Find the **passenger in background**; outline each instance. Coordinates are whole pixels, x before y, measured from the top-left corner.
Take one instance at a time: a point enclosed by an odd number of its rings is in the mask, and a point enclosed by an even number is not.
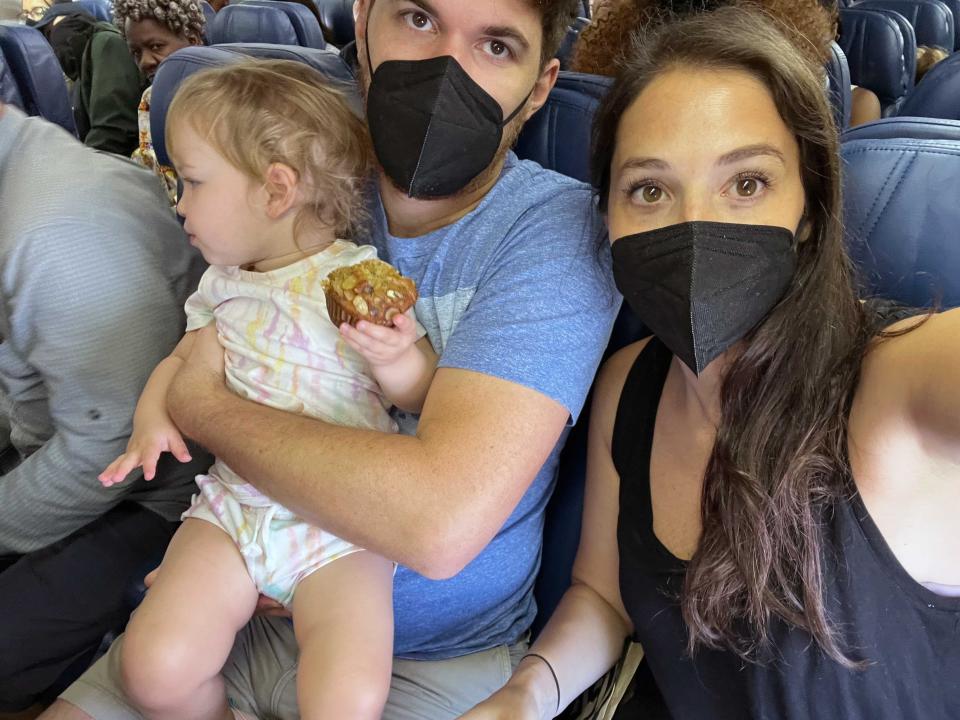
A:
[[[138,109],[139,147],[133,153],[132,158],[158,175],[172,204],[177,201],[177,177],[173,167],[159,164],[153,146],[150,123],[150,106],[153,78],[161,61],[174,52],[185,47],[202,45],[205,28],[205,18],[197,0],[113,0],[114,20],[126,40],[130,53],[150,87],[143,92]]]
[[[761,16],[730,8],[669,25],[642,44],[615,83],[597,116],[593,175],[609,224],[615,277],[626,301],[656,336],[629,346],[610,359],[599,378],[591,418],[583,528],[572,587],[508,685],[463,720],[525,720],[552,718],[618,660],[627,636],[639,643],[673,718],[757,720],[764,718],[843,718],[847,720],[953,720],[960,717],[960,527],[955,520],[960,501],[960,374],[960,309],[904,321],[891,328],[857,298],[844,242],[838,139],[818,73]]]
[[[609,267],[609,248],[588,186],[519,159],[509,151],[525,121],[545,103],[560,68],[554,56],[579,4],[576,0],[432,0],[428,3],[360,0],[356,27],[367,120],[381,170],[370,184],[370,240],[382,258],[418,283],[417,315],[440,357],[421,415],[398,411],[399,435],[344,427],[243,400],[224,385],[223,354],[215,333],[202,329],[167,398],[174,423],[263,492],[314,525],[400,564],[394,579],[395,651],[392,686],[383,715],[387,720],[451,720],[496,689],[526,649],[528,630],[536,612],[532,591],[539,565],[545,507],[555,480],[560,448],[584,401],[619,306]],[[224,674],[231,702],[245,713],[286,720],[300,717],[296,702],[296,641],[288,621],[258,616],[239,633]],[[62,696],[46,718],[136,718],[121,699],[118,644]]]
[[[916,83],[920,83],[923,78],[935,65],[949,57],[950,53],[939,47],[921,46],[917,48],[916,63]]]
[[[91,151],[58,127],[0,104],[0,422],[4,427],[0,465],[0,683],[0,712],[19,711],[60,691],[89,662],[106,632],[122,629],[131,608],[125,593],[161,558],[197,472],[208,458],[198,458],[197,468],[168,463],[151,487],[138,480],[119,492],[102,487],[96,475],[123,449],[130,433],[134,405],[154,365],[172,349],[183,329],[182,305],[204,268],[198,253],[190,248],[153,177],[129,160]]]
[[[137,105],[144,89],[143,80],[117,28],[110,23],[97,21],[87,13],[79,11],[66,14],[54,15],[50,13],[37,25],[51,45],[65,75],[73,84],[72,98],[78,135],[87,146],[113,153],[129,156],[137,146]]]

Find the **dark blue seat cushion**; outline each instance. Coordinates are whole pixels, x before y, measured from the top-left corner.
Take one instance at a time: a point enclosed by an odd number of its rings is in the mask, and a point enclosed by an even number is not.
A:
[[[844,135],[842,145],[845,176],[845,222],[849,251],[859,273],[864,295],[891,299],[913,307],[925,307],[935,304],[950,308],[960,305],[960,245],[957,241],[960,212],[956,191],[960,184],[960,122],[937,120],[925,128],[922,121],[914,119],[901,125],[895,120],[865,125]]]
[[[826,70],[831,104],[834,109],[834,118],[839,131],[849,127],[852,107],[852,97],[850,72],[846,57],[837,42],[832,42],[830,48],[830,58],[826,66]]]
[[[865,9],[876,9],[891,10],[898,13],[907,19],[913,27],[918,46],[940,47],[951,51],[955,44],[955,19],[950,8],[940,0],[863,0],[854,7]]]
[[[328,41],[340,48],[344,47],[355,40],[355,25],[353,15],[353,0],[313,0],[320,14],[321,23]]]
[[[841,26],[840,46],[847,59],[852,83],[869,89],[876,93],[885,112],[889,113],[914,85],[916,50],[915,41],[907,21],[894,13],[862,9],[855,7],[840,10]]]
[[[6,62],[5,58],[0,52],[0,102],[7,104],[13,105],[21,109],[25,108],[20,94],[18,86],[10,69]]]
[[[264,43],[288,45],[299,45],[300,42],[293,24],[285,13],[277,8],[242,3],[227,6],[218,12],[209,30],[209,38],[212,45],[227,43]]]
[[[917,86],[906,96],[897,111],[897,116],[908,116],[960,120],[960,53],[955,53],[931,69]]]
[[[298,39],[298,44],[304,47],[324,49],[326,45],[322,30],[316,16],[304,5],[294,2],[288,2],[281,0],[241,0],[245,4],[250,4],[276,8],[285,13],[293,26]]]
[[[29,114],[42,117],[75,134],[76,130],[73,113],[61,67],[52,49],[40,31],[23,25],[8,23],[0,23],[0,50],[5,58],[9,70],[17,84],[23,109]]]

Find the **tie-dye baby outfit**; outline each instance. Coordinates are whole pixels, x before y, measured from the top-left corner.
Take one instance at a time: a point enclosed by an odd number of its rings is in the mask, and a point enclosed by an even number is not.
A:
[[[376,257],[376,249],[338,240],[328,248],[294,264],[270,272],[253,272],[234,267],[211,266],[202,277],[197,291],[186,303],[187,331],[200,329],[215,320],[224,354],[227,385],[241,397],[275,408],[317,418],[338,425],[396,433],[397,429],[389,414],[389,405],[369,371],[366,361],[346,344],[328,317],[321,282],[333,269]],[[239,477],[219,459],[206,474],[196,478],[200,491],[183,517],[199,518],[219,526],[234,539],[260,592],[288,606],[298,583],[322,565],[361,549],[303,521]]]

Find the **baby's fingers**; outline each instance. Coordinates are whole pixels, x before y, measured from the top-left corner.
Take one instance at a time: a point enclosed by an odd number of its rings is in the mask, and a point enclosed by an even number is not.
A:
[[[101,483],[106,487],[122,482],[129,472],[140,465],[139,453],[135,452],[128,452],[123,454],[113,461],[98,477]]]
[[[142,454],[141,462],[143,470],[144,479],[148,481],[152,480],[155,476],[157,463],[162,450],[158,445],[152,445]]]
[[[182,463],[189,462],[192,458],[182,437],[177,433],[169,437],[169,451]]]

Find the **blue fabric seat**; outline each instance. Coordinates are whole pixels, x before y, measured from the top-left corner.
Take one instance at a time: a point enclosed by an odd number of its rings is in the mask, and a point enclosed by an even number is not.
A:
[[[313,0],[320,14],[321,22],[327,40],[338,48],[342,48],[355,41],[355,26],[353,14],[353,0]]]
[[[52,49],[40,31],[23,25],[5,22],[0,24],[0,50],[5,58],[8,69],[17,85],[21,101],[20,105],[29,115],[40,116],[75,134],[76,128],[66,85],[61,67]]]
[[[933,67],[922,80],[906,97],[898,109],[897,116],[908,116],[960,120],[960,53],[955,53]]]
[[[952,14],[954,23],[954,45],[952,49],[956,50],[960,50],[960,0],[939,0],[948,7]]]
[[[177,88],[182,80],[197,71],[243,61],[251,57],[295,60],[309,65],[345,88],[350,95],[357,98],[355,83],[350,69],[335,51],[284,45],[256,44],[229,44],[213,47],[188,47],[173,53],[162,62],[154,79],[151,102],[151,131],[155,152],[160,163],[171,164],[165,146],[165,124],[166,114]]]
[[[293,26],[300,46],[319,49],[324,49],[326,45],[320,25],[316,18],[307,7],[295,2],[287,2],[283,0],[242,0],[243,4],[257,5],[265,7],[273,7],[285,13]]]
[[[612,83],[612,79],[599,76],[561,71],[556,84],[543,108],[526,123],[517,142],[516,151],[519,157],[536,161],[541,165],[582,181],[589,182],[591,128],[594,114],[602,98]]]
[[[218,12],[208,32],[211,44],[216,45],[227,43],[265,43],[287,45],[301,45],[293,24],[285,12],[277,8],[244,3],[226,6]]]
[[[862,0],[855,6],[860,9],[870,9],[891,10],[905,17],[913,27],[918,46],[940,47],[952,51],[955,46],[955,19],[950,8],[940,0]]]
[[[916,61],[916,43],[912,28],[906,19],[894,12],[862,9],[858,6],[840,10],[841,28],[839,44],[847,59],[852,83],[873,91],[878,97],[885,116],[896,113],[897,105],[914,85]]]
[[[200,0],[200,7],[204,15],[205,25],[203,36],[203,40],[205,44],[209,44],[209,36],[210,28],[216,16],[216,12],[211,4],[205,0]]]
[[[914,118],[904,121],[895,119],[856,128],[843,136],[842,148],[845,176],[845,221],[849,251],[861,277],[861,286],[865,295],[891,299],[913,307],[926,307],[936,304],[946,308],[960,305],[960,245],[957,241],[960,212],[956,191],[960,184],[960,122],[943,120],[924,121]]]
[[[23,101],[19,91],[19,88],[2,52],[0,52],[0,102],[7,104],[13,105],[23,110]]]
[[[104,0],[75,0],[71,2],[64,2],[51,5],[39,22],[38,27],[44,26],[58,16],[80,12],[87,14],[99,21],[112,22],[112,6]]]
[[[826,66],[826,71],[831,105],[834,109],[834,118],[840,132],[850,126],[852,102],[851,80],[849,66],[845,55],[840,47],[836,42],[832,42],[830,48],[830,57]]]

